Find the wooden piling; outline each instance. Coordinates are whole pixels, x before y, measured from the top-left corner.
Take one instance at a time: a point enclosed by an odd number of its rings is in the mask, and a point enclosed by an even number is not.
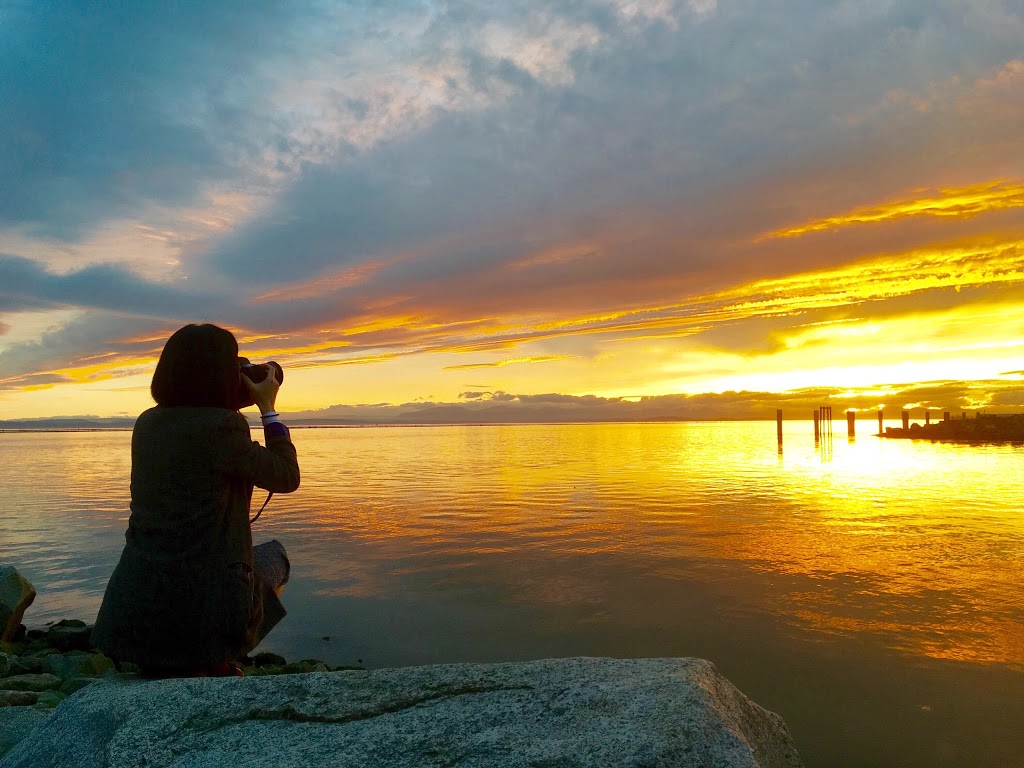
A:
[[[847,414],[848,432],[848,437],[852,438],[855,437],[855,424],[856,412],[853,410],[848,410],[846,416]]]
[[[880,435],[884,434],[884,413],[883,409],[879,409],[877,414],[878,418],[878,434]]]
[[[833,430],[832,429],[832,420],[833,418],[831,406],[822,406],[819,410],[820,436],[823,438],[827,438],[831,439]]]
[[[948,411],[943,413],[943,421],[947,422],[950,421],[951,414]]]
[[[930,424],[930,410],[926,409],[925,414],[925,424],[928,425]]]
[[[909,430],[909,411],[905,410],[901,411],[902,423],[902,428],[905,430]]]
[[[777,436],[779,444],[781,444],[783,440],[783,412],[781,409],[777,409]]]
[[[813,413],[814,433],[814,437],[816,443],[820,440],[820,413],[817,408]]]

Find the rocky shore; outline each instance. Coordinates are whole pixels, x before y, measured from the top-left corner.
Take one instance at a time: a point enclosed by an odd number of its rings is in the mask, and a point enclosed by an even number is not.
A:
[[[93,628],[82,620],[61,620],[46,627],[22,631],[19,641],[0,642],[0,757],[29,731],[47,718],[48,714],[72,694],[100,680],[144,681],[136,666],[129,663],[117,663],[91,646],[89,638]],[[352,667],[334,667],[314,658],[290,663],[279,655],[265,652],[240,660],[245,676],[288,675],[335,671]],[[35,715],[16,711],[29,708]]]
[[[36,596],[34,588],[14,567],[0,567],[0,710],[0,758],[36,726],[47,719],[49,713],[74,693],[100,680],[139,681],[144,680],[135,664],[117,663],[91,645],[92,626],[79,619],[67,619],[29,630],[20,620]],[[291,662],[276,654],[264,652],[239,660],[245,676],[287,675],[334,671],[353,667],[334,667],[314,658]]]
[[[133,665],[117,663],[90,646],[91,627],[81,620],[66,620],[29,631],[19,620],[35,592],[12,568],[0,572],[0,768],[155,768],[190,765],[207,768],[357,766],[476,766],[482,768],[597,767],[655,765],[667,768],[801,768],[801,762],[783,719],[746,698],[707,660],[687,658],[657,659],[568,658],[516,663],[442,665],[375,670],[336,668],[312,659],[292,663],[267,652],[243,660],[245,677],[144,679]]]
[[[1024,442],[1024,414],[978,414],[973,418],[947,419],[924,424],[913,423],[904,428],[886,427],[882,436],[889,438],[978,443]]]

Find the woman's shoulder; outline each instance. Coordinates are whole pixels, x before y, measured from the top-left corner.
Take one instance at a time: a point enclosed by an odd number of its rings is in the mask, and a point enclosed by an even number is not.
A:
[[[236,411],[223,408],[183,406],[165,406],[157,405],[143,412],[136,420],[136,429],[176,425],[190,425],[209,428],[248,429],[248,423],[243,415]]]

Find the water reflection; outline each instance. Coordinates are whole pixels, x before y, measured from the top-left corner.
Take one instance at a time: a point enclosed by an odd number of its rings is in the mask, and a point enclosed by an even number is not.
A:
[[[823,705],[805,706],[806,689],[782,694],[772,666],[795,653],[794,670],[813,654],[838,654],[845,666],[864,654],[894,653],[911,660],[952,660],[1024,670],[1023,516],[1015,500],[1024,476],[1020,447],[947,445],[875,438],[815,440],[810,424],[786,423],[785,453],[775,450],[773,424],[674,424],[295,430],[304,483],[297,495],[275,498],[256,527],[256,539],[277,537],[287,544],[296,568],[286,596],[290,614],[267,643],[290,656],[315,656],[339,663],[365,658],[373,665],[577,654],[708,656],[798,726],[814,731]],[[0,486],[5,489],[0,525],[4,561],[16,562],[41,590],[32,621],[93,615],[121,546],[127,513],[130,434],[0,435]],[[851,666],[848,694],[862,683]]]

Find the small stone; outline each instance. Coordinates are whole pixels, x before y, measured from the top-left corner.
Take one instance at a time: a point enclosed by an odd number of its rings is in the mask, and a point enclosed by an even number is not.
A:
[[[17,656],[24,652],[25,649],[23,644],[19,642],[0,642],[0,652],[13,656]]]
[[[33,648],[26,654],[29,656],[41,659],[54,654],[60,654],[59,650],[46,645],[47,646]]]
[[[312,672],[327,672],[331,671],[328,665],[321,662],[313,666]]]
[[[253,666],[261,667],[270,665],[279,666],[284,666],[287,662],[282,656],[269,652],[261,652],[252,657],[252,662]]]
[[[0,567],[0,641],[13,641],[18,632],[22,617],[35,598],[36,592],[31,583],[26,579],[12,566]]]
[[[48,690],[54,690],[60,687],[62,683],[61,679],[54,675],[46,673],[38,674],[24,674],[0,679],[0,689],[14,691],[33,691],[38,692]]]
[[[0,690],[0,707],[29,706],[33,705],[38,700],[39,693],[31,691],[22,691]]]
[[[40,692],[37,701],[33,706],[38,709],[54,709],[68,696],[58,691],[50,690],[48,691]]]
[[[19,656],[11,658],[11,666],[10,675],[37,674],[43,672],[43,659],[35,656]]]
[[[44,670],[53,674],[65,680],[78,676],[99,676],[115,669],[114,662],[108,657],[102,654],[93,654],[81,652],[73,652],[62,655],[58,654],[49,656],[44,660]]]
[[[92,646],[91,636],[93,627],[86,625],[82,620],[62,620],[48,629],[46,635],[46,639],[49,645],[63,652],[74,650],[90,650]]]
[[[142,670],[140,666],[131,662],[125,662],[120,662],[117,666],[119,672],[131,674],[141,674]]]

